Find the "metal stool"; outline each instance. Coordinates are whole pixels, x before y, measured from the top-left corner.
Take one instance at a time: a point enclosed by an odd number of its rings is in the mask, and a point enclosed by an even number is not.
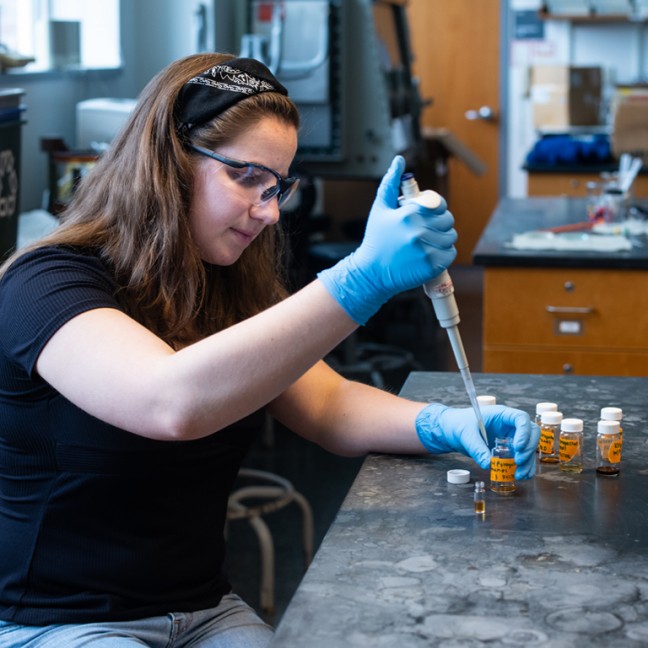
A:
[[[232,492],[229,499],[227,517],[228,521],[239,520],[248,520],[258,538],[261,554],[260,606],[264,617],[269,620],[273,618],[275,611],[274,599],[275,587],[275,573],[274,542],[268,526],[262,517],[294,502],[301,508],[303,520],[303,531],[302,535],[305,569],[311,563],[313,552],[313,516],[311,507],[306,498],[296,490],[290,481],[270,472],[242,467],[239,472],[239,477],[262,483],[243,487]]]

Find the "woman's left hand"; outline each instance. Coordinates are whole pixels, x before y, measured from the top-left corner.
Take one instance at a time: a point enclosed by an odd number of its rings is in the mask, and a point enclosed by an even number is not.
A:
[[[472,457],[484,470],[490,466],[491,453],[489,449],[494,443],[495,437],[511,437],[516,466],[515,479],[527,479],[535,475],[535,452],[539,439],[540,431],[537,425],[531,421],[528,414],[520,410],[498,405],[484,407],[481,411],[489,442],[489,447],[482,439],[473,408],[450,408],[440,404],[434,403],[424,408],[416,417],[416,431],[423,445],[429,452],[438,454],[456,451]]]

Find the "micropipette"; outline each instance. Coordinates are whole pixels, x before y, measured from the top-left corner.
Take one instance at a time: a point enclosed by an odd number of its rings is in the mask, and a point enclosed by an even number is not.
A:
[[[454,287],[448,271],[444,270],[439,276],[424,285],[424,291],[431,300],[437,318],[441,327],[446,329],[459,370],[461,375],[470,401],[476,416],[482,438],[488,446],[488,440],[468,362],[458,327],[460,319],[454,292]]]
[[[468,362],[458,327],[460,321],[457,303],[454,294],[454,286],[448,271],[444,270],[440,275],[425,284],[423,288],[426,294],[431,300],[435,314],[441,327],[446,329],[457,364],[464,383],[465,388],[476,417],[481,435],[488,447],[488,440]],[[416,201],[430,208],[437,208],[441,202],[441,196],[432,190],[420,191],[416,180],[412,173],[405,173],[402,178],[401,189],[403,194],[399,201],[403,204],[409,201]]]

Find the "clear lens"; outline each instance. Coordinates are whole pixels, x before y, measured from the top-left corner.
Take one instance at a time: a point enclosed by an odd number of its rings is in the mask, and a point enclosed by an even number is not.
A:
[[[286,184],[283,189],[279,197],[278,203],[280,208],[286,204],[294,194],[299,184],[299,180],[295,179],[290,185]]]
[[[278,195],[278,207],[282,207],[294,194],[299,182],[297,178],[284,178],[278,173],[260,164],[250,163],[232,159],[196,145],[191,144],[191,148],[202,155],[209,157],[221,163],[219,168],[230,189],[254,205],[260,206],[267,203]]]
[[[259,205],[267,201],[276,196],[280,189],[277,179],[274,175],[269,172],[254,166],[249,165],[240,169],[229,167],[225,167],[226,173],[230,180],[233,187],[240,195],[244,195],[252,204]]]

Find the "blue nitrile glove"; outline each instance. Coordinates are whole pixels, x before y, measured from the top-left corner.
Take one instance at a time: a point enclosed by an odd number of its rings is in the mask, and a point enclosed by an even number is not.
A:
[[[319,273],[318,277],[333,296],[355,322],[363,324],[391,297],[401,292],[418,287],[437,276],[451,264],[456,255],[455,243],[457,235],[453,227],[454,219],[443,199],[435,210],[411,202],[399,207],[400,180],[405,167],[405,160],[400,156],[396,156],[381,182],[369,216],[363,240],[357,249],[334,266]]]
[[[433,402],[418,413],[416,420],[416,430],[419,438],[423,445],[429,452],[438,454],[457,451],[472,457],[484,470],[490,466],[491,453],[481,437],[476,417],[472,408],[451,408]],[[482,415],[490,446],[494,445],[495,437],[512,437],[512,444],[516,466],[515,479],[527,479],[535,475],[535,452],[539,439],[540,431],[538,426],[532,422],[526,412],[500,405],[482,407]]]

